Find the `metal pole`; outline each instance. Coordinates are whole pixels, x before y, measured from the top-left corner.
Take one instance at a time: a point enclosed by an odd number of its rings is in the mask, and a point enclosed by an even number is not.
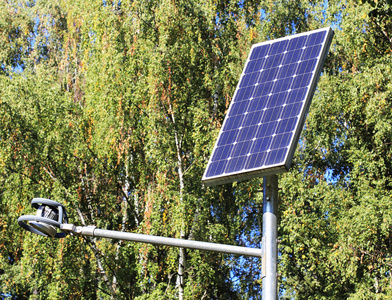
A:
[[[277,223],[278,201],[278,175],[272,175],[270,176],[265,176],[263,180],[263,228],[262,251],[262,300],[276,300],[278,295],[277,280],[277,258],[278,254],[277,247]]]
[[[99,229],[93,226],[75,226],[72,224],[62,224],[60,228],[65,231],[78,235],[107,238],[112,239],[126,240],[130,241],[175,247],[180,247],[207,251],[220,252],[239,255],[261,257],[261,250],[258,248],[252,248],[237,246],[204,242],[190,240],[171,238],[149,235],[115,231]]]

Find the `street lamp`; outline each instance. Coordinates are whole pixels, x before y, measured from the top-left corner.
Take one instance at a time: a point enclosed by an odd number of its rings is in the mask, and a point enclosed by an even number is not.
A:
[[[67,234],[74,235],[97,237],[112,239],[126,240],[130,241],[175,247],[179,247],[200,250],[217,252],[256,257],[261,258],[261,249],[213,243],[182,239],[171,238],[149,235],[99,229],[94,226],[77,226],[68,223],[68,219],[65,207],[61,204],[51,200],[42,198],[35,198],[31,201],[32,207],[37,209],[36,215],[26,215],[19,217],[18,224],[23,228],[29,231],[43,236],[55,238],[64,238]]]
[[[47,237],[62,238],[66,236],[66,232],[57,232],[57,229],[61,229],[61,225],[68,223],[68,219],[67,214],[63,205],[54,201],[48,199],[40,198],[34,198],[31,203],[32,207],[37,209],[37,212],[35,216],[31,215],[25,215],[18,218],[18,223],[20,226],[28,231]]]

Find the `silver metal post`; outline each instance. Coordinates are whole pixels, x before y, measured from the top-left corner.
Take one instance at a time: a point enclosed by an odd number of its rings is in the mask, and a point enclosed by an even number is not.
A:
[[[278,201],[278,175],[272,175],[270,176],[265,176],[263,184],[263,228],[262,251],[262,300],[276,300],[278,295],[277,280],[277,259],[278,255],[277,246],[277,223]]]
[[[62,224],[60,229],[78,235],[97,237],[112,239],[126,240],[130,241],[175,247],[180,247],[207,251],[220,252],[239,255],[261,257],[261,250],[258,248],[253,248],[206,242],[203,242],[191,240],[162,237],[158,236],[149,235],[132,233],[115,231],[99,229],[93,226],[75,226],[72,224]]]

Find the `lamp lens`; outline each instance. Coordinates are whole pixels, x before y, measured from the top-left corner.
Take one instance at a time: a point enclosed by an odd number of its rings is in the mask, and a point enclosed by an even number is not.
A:
[[[58,221],[58,213],[57,209],[54,209],[48,206],[42,205],[41,204],[37,211],[37,216],[39,216],[43,217],[57,221]]]

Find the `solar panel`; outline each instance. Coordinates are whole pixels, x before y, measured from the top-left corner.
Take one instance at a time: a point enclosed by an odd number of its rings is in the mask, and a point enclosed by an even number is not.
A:
[[[330,27],[312,31],[253,45],[237,87],[202,180],[207,185],[215,185],[283,172],[289,170],[291,163],[312,97],[333,36],[333,31]]]

